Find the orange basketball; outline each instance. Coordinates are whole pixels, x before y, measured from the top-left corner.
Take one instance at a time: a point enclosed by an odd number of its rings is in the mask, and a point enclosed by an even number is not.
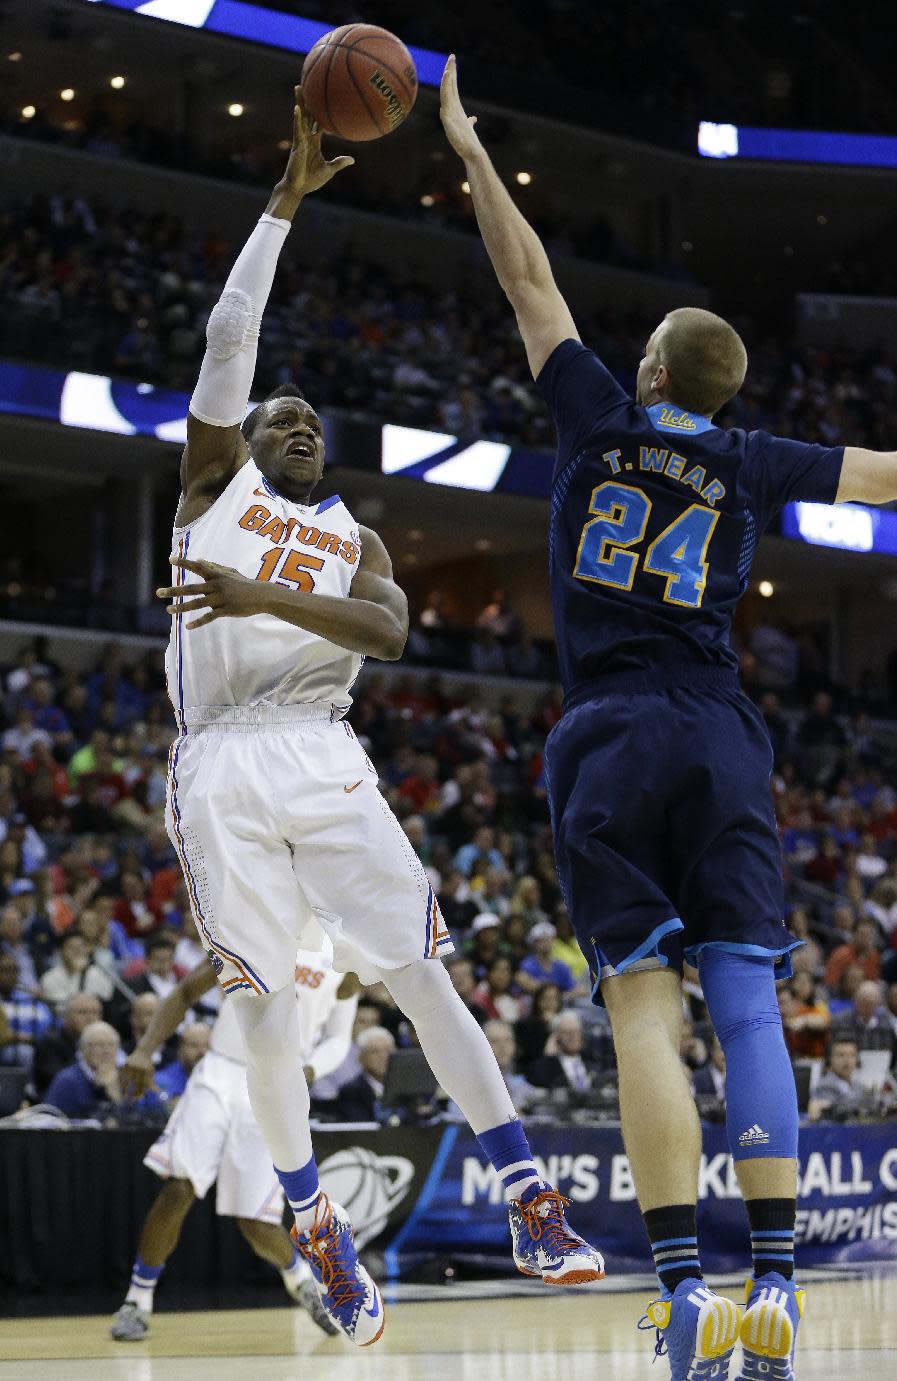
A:
[[[369,141],[390,133],[405,119],[415,102],[418,86],[416,69],[411,54],[399,38],[383,28],[370,24],[354,23],[339,27],[321,37],[306,56],[302,71],[301,85],[306,107],[323,130],[350,141]]]

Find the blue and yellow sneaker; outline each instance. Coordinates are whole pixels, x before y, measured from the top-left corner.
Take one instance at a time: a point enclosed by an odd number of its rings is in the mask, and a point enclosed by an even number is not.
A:
[[[741,1311],[733,1302],[712,1292],[700,1279],[687,1279],[679,1284],[672,1295],[665,1291],[660,1299],[651,1304],[638,1328],[657,1330],[656,1356],[667,1355],[671,1366],[672,1381],[728,1381],[729,1365],[739,1334]]]
[[[756,1282],[748,1280],[746,1290],[747,1306],[741,1326],[743,1361],[740,1381],[794,1381],[793,1361],[798,1327],[805,1308],[805,1291],[777,1273],[767,1273]]]
[[[511,1200],[508,1207],[515,1265],[522,1274],[541,1278],[548,1284],[568,1286],[594,1282],[604,1278],[604,1260],[599,1252],[569,1227],[564,1216],[564,1208],[571,1202],[548,1184],[530,1186],[519,1199]]]
[[[294,1225],[291,1235],[300,1253],[310,1266],[322,1305],[330,1319],[347,1338],[358,1346],[365,1347],[378,1341],[385,1326],[383,1301],[378,1287],[358,1259],[352,1226],[343,1209],[332,1204],[322,1192],[319,1197],[314,1225],[306,1232],[301,1234]]]

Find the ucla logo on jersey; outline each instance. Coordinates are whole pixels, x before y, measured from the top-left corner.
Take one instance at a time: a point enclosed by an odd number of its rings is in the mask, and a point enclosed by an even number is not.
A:
[[[711,429],[714,424],[706,417],[694,414],[670,404],[658,403],[646,409],[656,430],[694,434]]]
[[[224,966],[224,962],[214,949],[208,948],[207,955],[217,977],[222,973]]]

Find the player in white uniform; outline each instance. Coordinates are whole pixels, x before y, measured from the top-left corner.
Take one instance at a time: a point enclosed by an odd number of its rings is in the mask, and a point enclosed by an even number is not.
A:
[[[377,789],[377,775],[344,719],[362,658],[398,659],[405,647],[408,603],[393,579],[389,554],[375,532],[358,526],[340,499],[311,500],[324,466],[324,443],[320,419],[294,386],[278,390],[244,421],[254,372],[260,322],[286,235],[301,201],[354,160],[323,160],[319,132],[296,95],[293,146],[285,173],[240,255],[207,324],[207,351],[190,404],[172,561],[178,584],[158,592],[174,616],[166,669],[180,733],[171,750],[167,822],[182,864],[196,921],[224,990],[231,994],[247,1048],[249,1098],[296,1219],[295,1240],[312,1267],[325,1307],[343,1332],[359,1346],[375,1342],[384,1328],[381,1293],[358,1261],[348,1218],[320,1192],[308,1125],[309,1097],[301,1068],[291,981],[300,909],[312,909],[334,944],[334,965],[370,983],[381,979],[414,1027],[439,1083],[464,1112],[508,1190],[516,1260],[521,1269],[559,1284],[601,1277],[601,1256],[568,1229],[560,1196],[541,1180],[490,1047],[437,960],[452,948],[435,896],[403,832]]]
[[[139,1341],[147,1335],[157,1281],[179,1238],[183,1222],[192,1204],[216,1183],[216,1213],[234,1219],[253,1251],[280,1271],[286,1290],[326,1332],[336,1332],[318,1297],[308,1266],[283,1227],[284,1196],[250,1106],[246,1086],[246,1056],[232,1001],[226,1000],[212,1030],[208,1054],[197,1065],[161,1136],[148,1151],[143,1162],[165,1181],[145,1221],[126,1298],[111,1324],[111,1336],[118,1341]],[[338,1068],[349,1052],[359,987],[354,975],[341,975],[332,968],[332,949],[328,942],[322,952],[298,951],[294,977],[301,1036],[301,1058],[308,1084]],[[190,1007],[214,986],[217,976],[206,959],[180,982],[161,1006],[122,1071],[123,1084],[135,1098],[152,1085],[154,1052],[179,1027]]]

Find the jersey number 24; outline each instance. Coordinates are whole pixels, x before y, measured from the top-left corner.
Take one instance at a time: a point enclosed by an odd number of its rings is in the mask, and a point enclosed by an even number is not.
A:
[[[632,590],[640,558],[645,571],[665,579],[663,601],[695,609],[701,605],[707,577],[706,552],[720,513],[695,503],[677,517],[648,547],[643,557],[637,549],[644,539],[652,504],[644,489],[607,480],[593,490],[588,511],[594,515],[583,528],[573,572],[575,577],[622,590]]]

